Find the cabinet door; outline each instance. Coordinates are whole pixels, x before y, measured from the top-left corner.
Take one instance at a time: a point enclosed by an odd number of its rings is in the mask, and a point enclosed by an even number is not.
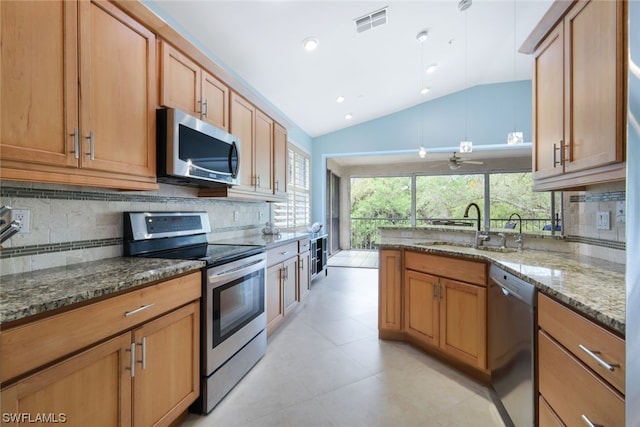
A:
[[[309,251],[299,254],[298,259],[298,297],[300,301],[302,300],[309,294],[311,286],[311,279],[310,264],[311,260]]]
[[[577,171],[623,161],[624,129],[624,76],[622,72],[624,62],[623,41],[623,2],[613,1],[587,1],[583,0],[571,9],[565,20],[565,50],[566,54],[565,97],[567,101],[565,116],[566,127],[565,138],[571,141],[565,171]]]
[[[281,278],[283,273],[282,264],[277,264],[267,269],[266,286],[266,300],[267,322],[267,333],[270,334],[282,320],[284,316],[284,312],[282,300],[282,282]]]
[[[283,127],[276,123],[274,130],[274,194],[286,197],[287,187],[287,178],[288,168],[287,170],[288,160],[287,130]]]
[[[197,64],[164,41],[160,43],[161,59],[161,70],[160,103],[165,106],[179,109],[196,117],[200,117],[201,105],[201,69]]]
[[[254,175],[253,145],[255,136],[254,127],[255,129],[255,109],[252,104],[245,100],[234,92],[232,91],[230,105],[230,125],[231,133],[240,139],[240,147],[239,154],[241,161],[239,167],[239,185],[246,188],[253,188],[255,184]]]
[[[482,369],[487,369],[487,343],[486,288],[452,280],[440,278],[440,348],[452,356],[472,366]]]
[[[131,333],[126,333],[39,372],[3,390],[1,394],[3,421],[4,426],[4,414],[15,415],[29,414],[34,419],[38,414],[50,417],[43,424],[63,423],[70,426],[131,426],[131,383],[130,358]],[[15,420],[6,425],[22,425],[26,420]]]
[[[381,250],[379,254],[379,308],[378,325],[380,329],[394,330],[398,331],[401,330],[401,309],[402,305],[401,296],[401,283],[402,279],[401,272],[401,252],[394,250]]]
[[[404,281],[405,315],[405,322],[404,327],[407,334],[426,344],[438,347],[440,329],[440,322],[438,296],[438,278],[427,274],[410,271],[405,271]]]
[[[202,120],[227,131],[229,130],[229,90],[227,86],[206,71],[202,70]]]
[[[256,181],[256,191],[263,193],[272,194],[274,181],[273,176],[273,157],[274,135],[274,122],[270,117],[256,109],[255,120],[255,133],[254,158]]]
[[[74,130],[78,128],[77,85],[77,3],[68,1],[26,2],[2,1],[0,7],[1,52],[0,57],[1,93],[0,102],[0,139],[1,157],[3,161],[10,160],[61,166],[78,166],[78,161],[74,156]]]
[[[199,395],[199,376],[200,370],[199,302],[194,302],[146,324],[134,332],[134,339],[136,347],[136,363],[133,389],[134,409],[134,426],[166,425],[189,407]]]
[[[283,294],[284,314],[287,315],[295,306],[299,299],[297,289],[298,284],[297,280],[298,260],[297,256],[292,258],[291,258],[284,262]]]
[[[155,110],[157,105],[156,90],[156,53],[155,35],[127,16],[111,3],[80,1],[79,5],[80,17],[80,105],[82,154],[80,158],[81,166],[96,170],[147,177],[155,177]]]
[[[563,93],[564,53],[562,22],[545,40],[534,56],[533,101],[534,144],[533,153],[533,169],[534,179],[549,177],[563,173],[563,167],[560,162],[562,153],[561,148],[565,144],[563,119],[564,109]]]

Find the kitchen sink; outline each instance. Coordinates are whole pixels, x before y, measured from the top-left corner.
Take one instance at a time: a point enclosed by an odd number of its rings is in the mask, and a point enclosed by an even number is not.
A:
[[[506,253],[510,253],[517,252],[516,248],[501,247],[493,246],[479,246],[478,249],[480,250],[492,252]]]

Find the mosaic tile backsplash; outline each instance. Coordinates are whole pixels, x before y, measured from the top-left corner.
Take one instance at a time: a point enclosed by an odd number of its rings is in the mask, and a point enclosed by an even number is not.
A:
[[[270,212],[267,202],[244,202],[202,198],[197,198],[197,188],[160,184],[160,190],[153,192],[122,192],[91,188],[16,182],[3,182],[0,188],[0,203],[16,209],[29,209],[31,214],[30,233],[16,235],[4,243],[0,252],[1,274],[21,273],[51,267],[55,267],[122,256],[122,211],[207,211],[213,228],[208,240],[212,241],[259,233]],[[238,219],[234,221],[234,211]]]

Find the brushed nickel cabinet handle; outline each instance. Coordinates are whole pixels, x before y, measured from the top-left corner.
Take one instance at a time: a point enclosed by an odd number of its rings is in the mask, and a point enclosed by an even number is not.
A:
[[[203,117],[208,118],[208,103],[207,99],[205,99],[202,104],[203,108],[203,114],[202,112]]]
[[[124,314],[125,317],[128,317],[136,314],[140,312],[148,309],[154,306],[156,304],[154,303],[146,305],[145,305],[131,311],[126,311]]]
[[[80,155],[79,131],[77,127],[74,130],[73,134],[70,135],[74,137],[74,151],[73,151],[75,159],[79,159]]]
[[[604,367],[606,369],[612,372],[614,371],[616,367],[620,367],[620,364],[608,363],[598,356],[601,352],[600,351],[590,350],[586,347],[580,343],[579,348],[586,353],[591,357],[597,361],[597,363]]]
[[[596,424],[591,421],[586,415],[582,414],[581,417],[586,424],[590,427],[604,427],[604,426],[600,424]]]
[[[143,370],[146,369],[146,337],[142,337],[141,344],[142,359],[140,361]]]
[[[94,147],[95,149],[94,142],[94,134],[93,130],[91,130],[88,137],[84,137],[89,140],[90,144],[90,152],[85,154],[89,155],[91,160],[95,160],[95,152]]]
[[[125,368],[130,371],[130,376],[133,378],[135,375],[135,364],[136,362],[135,357],[135,353],[136,343],[131,343],[130,348],[128,351],[130,352],[130,367]]]

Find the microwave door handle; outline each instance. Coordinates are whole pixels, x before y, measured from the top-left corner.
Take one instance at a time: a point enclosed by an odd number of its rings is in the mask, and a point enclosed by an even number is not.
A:
[[[239,168],[240,164],[240,159],[237,153],[238,153],[238,148],[235,141],[233,141],[230,149],[229,152],[228,162],[229,170],[231,173],[232,178],[236,178],[238,175]],[[235,155],[236,161],[236,167],[234,171],[233,167],[233,161]]]

